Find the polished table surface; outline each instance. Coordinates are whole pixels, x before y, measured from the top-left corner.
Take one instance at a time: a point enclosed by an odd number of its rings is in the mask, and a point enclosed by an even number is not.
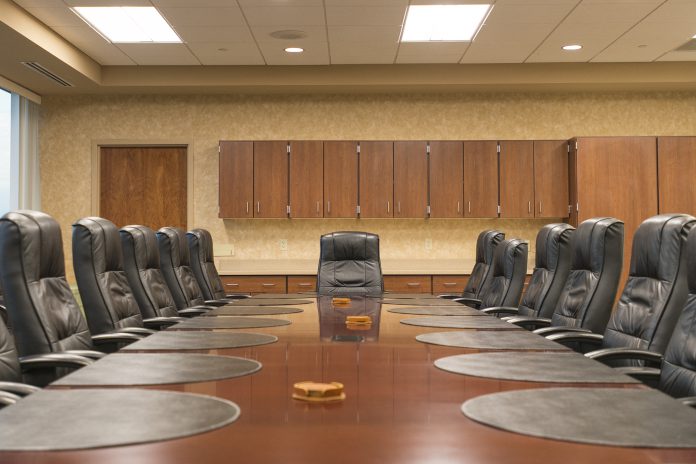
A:
[[[349,309],[335,309],[325,303],[319,311],[316,303],[301,306],[305,312],[280,316],[292,321],[292,325],[244,331],[272,334],[279,337],[278,343],[249,348],[206,351],[212,354],[241,356],[261,361],[263,369],[255,375],[213,382],[156,387],[163,389],[211,395],[231,400],[241,407],[241,417],[237,422],[211,432],[180,439],[147,444],[70,452],[24,452],[0,453],[0,463],[99,463],[307,463],[535,463],[677,463],[696,462],[696,450],[645,449],[598,446],[535,438],[498,430],[469,420],[460,411],[461,402],[483,394],[510,390],[562,386],[557,384],[505,381],[451,374],[435,368],[432,363],[439,357],[480,351],[421,344],[413,338],[418,334],[445,330],[400,324],[399,320],[413,316],[386,312],[390,306],[356,300]],[[343,382],[347,397],[344,402],[330,404],[309,404],[291,398],[293,383],[304,380]],[[372,314],[374,322],[370,330],[351,331],[343,323],[346,314]],[[647,388],[627,385],[590,385],[618,388]]]

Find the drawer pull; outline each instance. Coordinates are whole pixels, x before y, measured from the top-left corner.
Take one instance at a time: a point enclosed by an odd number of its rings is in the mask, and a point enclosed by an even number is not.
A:
[[[262,283],[262,286],[265,287],[273,287],[277,285],[274,283]]]
[[[443,286],[448,287],[452,287],[457,286],[457,283],[455,282],[445,282],[444,281]]]
[[[300,287],[312,287],[312,284],[310,283],[298,283],[297,285]]]
[[[410,282],[406,284],[408,285],[406,286],[411,287],[418,287],[422,284],[419,282]]]
[[[238,287],[239,285],[239,283],[227,283],[224,285],[231,287]]]

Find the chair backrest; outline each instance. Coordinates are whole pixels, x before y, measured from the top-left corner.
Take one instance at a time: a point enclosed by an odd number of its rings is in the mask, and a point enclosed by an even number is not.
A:
[[[12,335],[5,324],[2,318],[0,318],[0,381],[18,382],[22,382],[22,375],[17,352]]]
[[[379,249],[379,237],[374,234],[362,232],[334,232],[322,236],[320,240],[320,255],[317,279],[317,291],[321,294],[375,294],[383,292],[383,281]]]
[[[536,237],[536,248],[535,267],[519,308],[519,315],[524,316],[550,318],[553,313],[570,270],[571,252],[571,238],[575,228],[565,223],[554,223],[542,227]]]
[[[526,243],[518,239],[502,240],[496,247],[490,275],[479,295],[482,302],[481,308],[496,306],[517,306],[520,298],[527,269],[528,247]]]
[[[88,327],[66,279],[63,247],[60,226],[51,216],[38,211],[20,210],[5,214],[0,220],[0,274],[5,295],[5,300],[19,355],[23,356],[77,349],[92,349],[92,343]]]
[[[503,232],[496,230],[485,230],[480,233],[477,239],[476,248],[476,261],[466,285],[462,294],[463,297],[472,298],[480,298],[479,294],[484,286],[489,276],[494,257],[495,250],[497,246],[506,236]]]
[[[602,333],[606,327],[613,305],[622,269],[623,251],[624,223],[614,218],[605,217],[589,219],[581,223],[573,234],[571,241],[571,268],[552,318],[552,326],[564,326],[585,328],[595,333]]]
[[[183,309],[204,304],[205,299],[190,266],[190,256],[185,232],[181,228],[171,227],[163,227],[156,232],[160,255],[160,266],[166,283],[170,290],[178,309]]]
[[[89,329],[92,334],[107,333],[123,327],[143,327],[143,322],[141,312],[128,282],[123,266],[123,253],[118,229],[111,221],[97,217],[86,217],[73,224],[72,248],[73,252],[73,266]]]
[[[687,259],[686,246],[689,233],[696,223],[696,218],[683,214],[665,214],[649,218],[640,225],[633,239],[630,272],[621,297],[611,317],[604,334],[603,346],[607,348],[616,347],[635,348],[664,353],[684,305],[688,291],[687,284]]]
[[[159,250],[155,232],[146,226],[138,225],[129,225],[120,229],[120,235],[124,260],[124,267],[127,278],[144,319],[158,317],[173,317],[178,316],[177,308],[160,268]]]
[[[223,299],[226,295],[223,285],[214,263],[213,243],[211,235],[207,230],[198,228],[190,231],[186,233],[190,255],[190,266],[202,292],[205,300]]]

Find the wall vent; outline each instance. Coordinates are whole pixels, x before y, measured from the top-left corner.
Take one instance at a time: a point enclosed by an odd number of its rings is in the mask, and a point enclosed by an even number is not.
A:
[[[52,80],[62,86],[67,87],[72,87],[74,85],[50,71],[46,68],[37,62],[20,62],[24,65],[38,73]]]

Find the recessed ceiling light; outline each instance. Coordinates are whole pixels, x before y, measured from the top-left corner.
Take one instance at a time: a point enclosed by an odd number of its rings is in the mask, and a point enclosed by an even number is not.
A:
[[[473,39],[491,10],[493,5],[487,4],[470,4],[468,5],[412,5],[408,7],[401,38],[401,42],[446,41],[469,41]]]
[[[301,53],[305,50],[303,48],[297,47],[288,47],[283,50],[288,53]]]
[[[571,45],[566,45],[562,47],[563,50],[570,51],[575,51],[579,50],[583,48],[582,45],[578,44],[569,44]]]
[[[155,7],[72,7],[72,11],[108,40],[113,43],[182,43],[181,39],[161,15]]]

